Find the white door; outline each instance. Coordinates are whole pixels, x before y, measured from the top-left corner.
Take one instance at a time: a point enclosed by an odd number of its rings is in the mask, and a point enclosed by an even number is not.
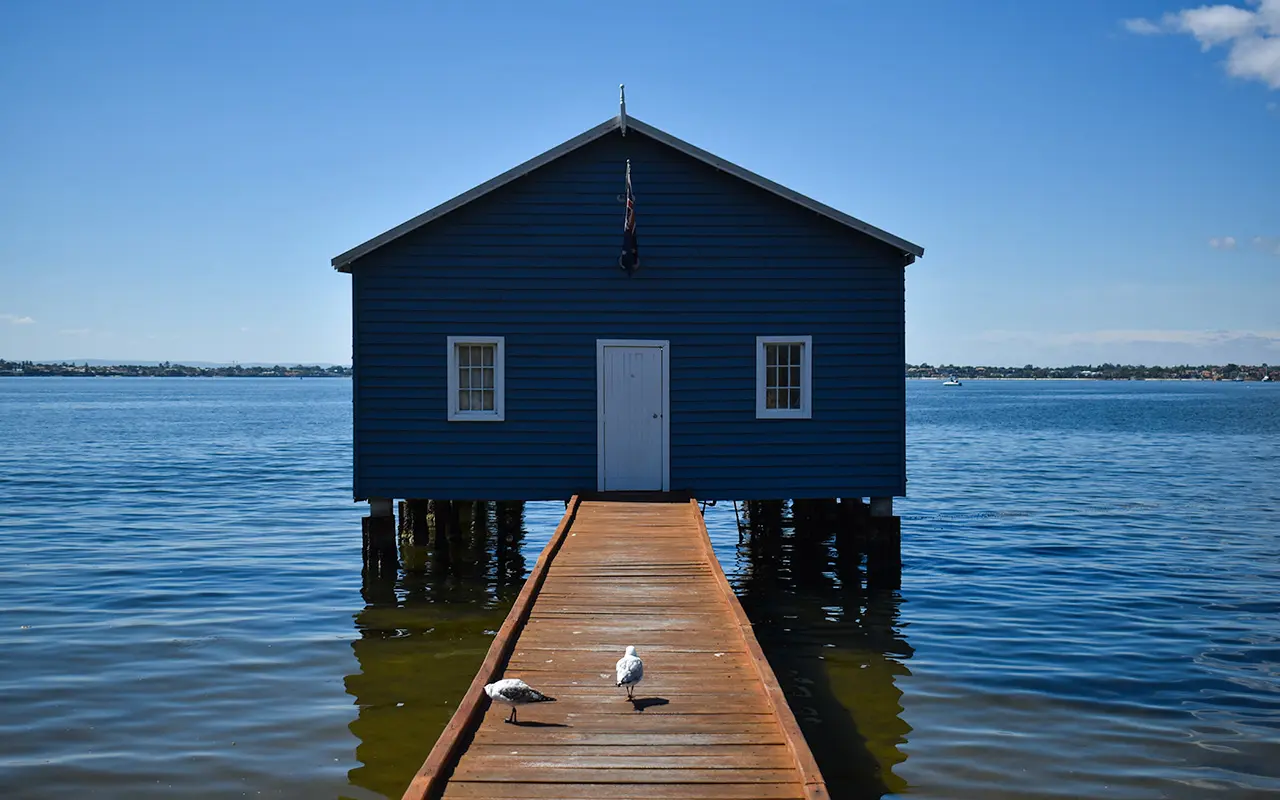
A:
[[[668,489],[667,363],[668,343],[664,341],[639,341],[599,340],[598,345],[598,488],[602,491],[664,491]]]

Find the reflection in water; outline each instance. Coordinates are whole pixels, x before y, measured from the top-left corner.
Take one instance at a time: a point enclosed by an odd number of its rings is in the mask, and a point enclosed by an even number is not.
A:
[[[857,518],[837,514],[831,508],[798,501],[790,504],[750,504],[738,550],[738,573],[729,576],[823,773],[833,798],[874,798],[907,790],[906,782],[892,771],[906,756],[901,750],[911,727],[902,719],[901,692],[895,685],[896,677],[910,675],[904,662],[913,654],[899,628],[900,592],[876,587],[875,574],[869,582],[865,567],[872,538]]]
[[[345,679],[346,692],[354,697],[359,716],[348,726],[359,741],[355,755],[361,765],[348,772],[349,784],[385,797],[399,797],[419,767],[465,693],[522,584],[526,562],[521,548],[526,531],[522,503],[410,505],[402,506],[401,557],[405,569],[399,573],[366,567],[362,589],[365,608],[354,616],[360,636],[351,643],[360,669]]]
[[[909,674],[904,662],[912,653],[899,629],[899,592],[875,586],[897,586],[897,575],[882,572],[886,559],[875,551],[880,540],[863,515],[816,502],[750,503],[744,515],[735,559],[722,549],[721,558],[827,781],[832,798],[876,798],[908,788],[892,769],[906,758],[900,749],[911,729],[903,720],[897,677]],[[345,680],[359,710],[349,729],[360,740],[355,754],[360,765],[347,774],[350,785],[384,797],[399,797],[451,717],[524,581],[527,563],[522,548],[527,531],[523,504],[406,503],[401,506],[400,555],[403,571],[365,570],[362,591],[365,608],[354,617],[360,636],[351,643],[360,669]]]

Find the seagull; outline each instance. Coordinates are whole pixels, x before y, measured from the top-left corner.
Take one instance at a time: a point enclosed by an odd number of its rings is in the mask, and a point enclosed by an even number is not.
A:
[[[628,700],[633,699],[634,686],[643,679],[643,663],[636,653],[636,648],[632,646],[627,646],[625,654],[616,664],[616,686],[626,687]]]
[[[548,702],[554,702],[556,698],[548,696],[531,687],[521,680],[513,678],[506,678],[484,686],[484,691],[493,701],[511,706],[511,712],[506,722],[513,723],[517,722],[517,710],[519,706],[533,703]]]

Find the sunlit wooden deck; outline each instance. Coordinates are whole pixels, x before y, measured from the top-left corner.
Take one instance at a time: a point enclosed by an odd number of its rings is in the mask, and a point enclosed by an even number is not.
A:
[[[696,501],[661,498],[582,501],[575,496],[517,600],[461,705],[405,794],[404,799],[443,798],[826,798],[824,781],[743,612],[715,558]],[[482,685],[501,677],[518,677],[559,700],[522,708],[518,724],[506,724],[507,707],[490,707]],[[636,691],[634,705],[614,683],[613,666],[627,645],[635,645],[645,663],[645,678]]]

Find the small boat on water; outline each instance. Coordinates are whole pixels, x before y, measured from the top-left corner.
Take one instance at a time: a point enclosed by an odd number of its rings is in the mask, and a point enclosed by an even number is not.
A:
[[[951,375],[947,380],[942,383],[943,386],[961,386],[962,384],[960,380],[954,375]]]

